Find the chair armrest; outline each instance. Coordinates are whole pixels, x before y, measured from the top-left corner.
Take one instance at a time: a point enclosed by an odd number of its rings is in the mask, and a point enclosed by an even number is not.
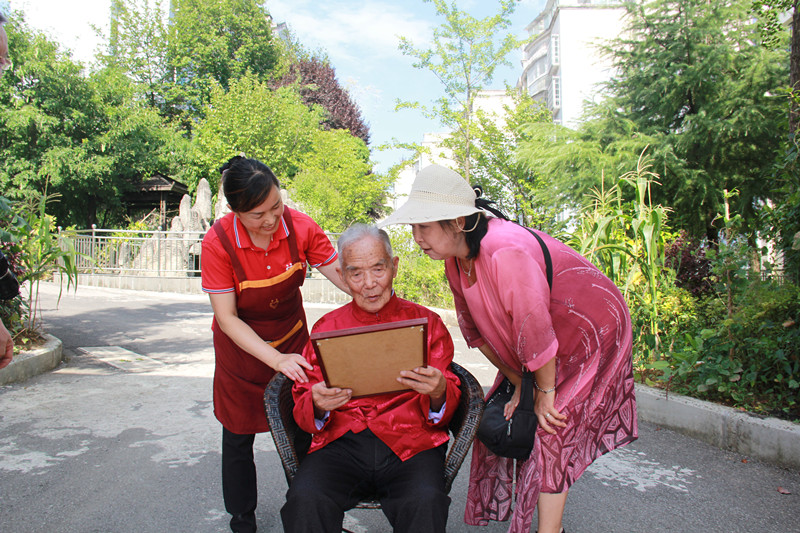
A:
[[[281,461],[288,484],[290,484],[298,469],[299,462],[295,447],[295,439],[298,427],[293,417],[294,401],[292,395],[293,382],[281,373],[276,373],[267,386],[264,399],[266,412],[271,434]]]
[[[453,436],[445,461],[445,490],[449,493],[455,478],[472,444],[484,409],[483,390],[473,375],[456,363],[451,363],[451,370],[459,377],[461,394],[459,404],[449,424],[449,429]],[[281,373],[277,373],[267,386],[264,399],[266,412],[272,436],[289,485],[298,470],[299,461],[295,446],[295,439],[298,431],[298,427],[293,417],[294,400],[291,393],[293,382]]]
[[[446,492],[450,492],[454,480],[471,446],[478,428],[484,407],[483,390],[476,378],[468,371],[453,361],[450,369],[458,376],[460,383],[461,396],[458,407],[449,424],[449,428],[453,436],[447,455],[445,463],[445,474]]]

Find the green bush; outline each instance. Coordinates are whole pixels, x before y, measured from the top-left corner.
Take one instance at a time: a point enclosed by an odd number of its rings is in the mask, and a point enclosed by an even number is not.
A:
[[[25,344],[28,339],[35,339],[40,335],[39,306],[39,283],[43,280],[50,279],[55,272],[59,273],[61,282],[66,276],[69,287],[77,283],[76,254],[72,240],[69,236],[56,233],[54,219],[46,211],[47,206],[54,197],[36,192],[30,200],[9,204],[4,201],[0,202],[0,239],[9,242],[9,250],[15,264],[17,276],[24,294],[22,302],[18,305],[13,301],[1,310],[9,321],[6,325],[15,335],[15,343]]]
[[[670,275],[665,283],[665,245],[670,234],[667,222],[667,211],[662,205],[652,205],[650,190],[657,182],[658,176],[650,170],[651,166],[643,151],[635,170],[622,175],[616,184],[607,189],[604,181],[587,196],[576,230],[567,243],[590,261],[620,288],[632,314],[636,371],[642,376],[648,376],[669,367],[662,345],[663,339],[660,295],[674,286],[674,276]],[[635,192],[635,201],[625,201],[623,190]]]
[[[654,378],[669,379],[670,374],[669,369],[673,366],[672,355],[677,340],[688,330],[696,327],[699,312],[696,300],[688,290],[676,286],[674,272],[666,270],[660,275],[656,299],[656,309],[658,320],[657,329],[662,340],[660,348],[661,358],[653,360],[651,356],[656,347],[655,339],[650,329],[653,308],[646,299],[640,306],[635,299],[631,301],[630,308],[634,338],[633,354],[634,358],[634,368],[639,379],[651,385],[655,385]]]
[[[744,408],[748,410],[800,421],[800,326],[800,288],[790,284],[780,285],[770,282],[754,281],[735,296],[735,309],[730,318],[726,317],[727,307],[718,299],[705,302],[699,315],[704,317],[695,327],[685,332],[681,344],[673,354],[673,365],[672,385],[676,391],[700,398]]]
[[[665,266],[676,272],[675,285],[691,292],[695,297],[701,297],[709,293],[712,288],[710,279],[711,273],[711,260],[706,257],[707,243],[695,238],[690,237],[685,230],[681,230],[677,236],[668,244],[665,250]]]

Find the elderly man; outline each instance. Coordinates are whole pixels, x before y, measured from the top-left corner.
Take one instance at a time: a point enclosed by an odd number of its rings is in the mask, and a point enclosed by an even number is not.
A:
[[[438,315],[422,306],[400,299],[393,293],[392,284],[397,273],[398,257],[393,257],[388,234],[371,226],[357,225],[344,232],[338,242],[341,275],[354,297],[352,302],[323,316],[314,326],[313,333],[419,318],[428,318],[428,366],[402,372],[396,379],[410,390],[352,399],[350,389],[327,388],[312,345],[308,343],[303,354],[313,366],[308,383],[295,382],[293,392],[295,401],[294,416],[300,428],[312,434],[312,444],[287,493],[287,502],[280,512],[286,532],[340,532],[345,511],[355,506],[365,496],[377,493],[385,514],[396,532],[445,532],[450,499],[444,490],[444,458],[448,439],[447,424],[458,405],[460,394],[458,378],[448,369],[454,355],[452,339]]]

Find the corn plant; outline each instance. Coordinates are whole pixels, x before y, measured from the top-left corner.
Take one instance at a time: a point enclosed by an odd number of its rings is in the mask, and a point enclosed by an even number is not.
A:
[[[589,202],[582,212],[579,226],[569,243],[605,273],[622,291],[634,315],[642,318],[641,329],[638,333],[637,344],[642,351],[640,363],[646,368],[661,369],[666,366],[666,361],[660,361],[661,347],[659,325],[659,287],[662,282],[662,273],[664,266],[667,209],[662,206],[652,206],[650,190],[653,183],[658,184],[658,176],[652,172],[643,151],[640,157],[636,169],[621,176],[617,184],[606,190],[603,178],[600,188],[593,189],[589,197]],[[622,187],[632,187],[635,193],[633,202],[623,201]]]

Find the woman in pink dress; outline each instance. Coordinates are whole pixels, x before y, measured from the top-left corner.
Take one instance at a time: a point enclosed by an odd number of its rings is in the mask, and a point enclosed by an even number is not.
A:
[[[453,294],[461,332],[470,347],[478,348],[499,370],[493,389],[506,377],[517,387],[504,412],[509,418],[518,405],[522,370],[534,372],[535,393],[534,408],[539,424],[531,457],[514,465],[514,460],[496,456],[478,441],[474,442],[465,520],[470,525],[487,525],[489,520],[511,520],[510,533],[529,532],[534,511],[538,504],[538,533],[563,532],[562,521],[568,489],[596,458],[637,438],[638,432],[632,368],[632,335],[629,311],[618,288],[585,258],[558,240],[538,231],[552,258],[552,291],[548,284],[543,248],[528,230],[509,221],[486,214],[489,202],[480,198],[459,174],[435,164],[419,172],[406,203],[380,224],[410,223],[415,241],[430,258],[445,261],[446,274]]]

